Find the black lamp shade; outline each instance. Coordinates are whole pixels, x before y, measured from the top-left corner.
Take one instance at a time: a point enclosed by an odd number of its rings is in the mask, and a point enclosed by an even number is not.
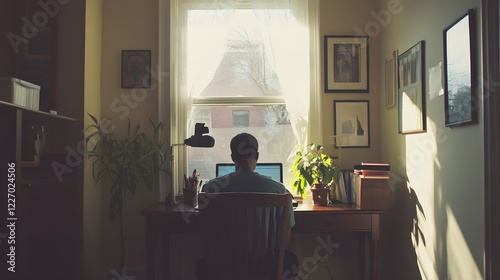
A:
[[[209,148],[214,147],[215,143],[215,139],[213,137],[206,135],[194,135],[189,138],[184,140],[184,144],[188,146],[195,147],[202,147]]]

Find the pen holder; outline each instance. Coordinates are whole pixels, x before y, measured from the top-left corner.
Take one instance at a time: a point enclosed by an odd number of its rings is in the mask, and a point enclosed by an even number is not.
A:
[[[188,205],[189,206],[195,206],[197,203],[197,194],[196,189],[192,188],[184,188],[183,191],[184,204]]]

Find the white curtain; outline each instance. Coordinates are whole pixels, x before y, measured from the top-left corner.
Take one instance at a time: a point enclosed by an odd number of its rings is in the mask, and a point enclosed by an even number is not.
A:
[[[230,6],[212,1],[205,3],[194,0],[170,0],[170,64],[171,81],[170,96],[170,104],[171,144],[183,143],[184,139],[188,138],[189,134],[187,127],[190,118],[193,99],[197,97],[210,82],[224,54],[226,38],[233,14],[233,10]],[[181,147],[174,147],[172,151],[171,184],[178,186],[182,184],[182,178],[178,175],[184,173],[181,167],[185,165],[186,150]],[[198,31],[201,36],[189,36],[187,27],[188,23],[190,29]],[[179,188],[171,187],[174,196],[179,193]],[[192,46],[203,46],[195,51]],[[160,191],[161,196],[169,191]]]
[[[304,53],[310,53],[310,36],[309,31],[310,19],[310,6],[318,0],[253,0],[249,2],[245,1],[245,8],[252,8],[260,21],[260,29],[264,40],[265,52],[272,65],[273,70],[278,75],[294,132],[299,144],[305,145],[310,139],[308,130],[311,90],[317,90],[311,88],[311,70],[316,63],[308,56],[297,54]],[[178,106],[184,108],[185,118],[179,119],[179,124],[186,124],[190,117],[193,98],[197,98],[212,79],[223,56],[228,33],[233,23],[234,9],[242,6],[239,1],[217,0],[213,1],[187,0],[172,0],[178,8],[176,23],[178,31],[185,31],[188,23],[188,10],[196,14],[196,21],[189,21],[190,27],[203,32],[195,32],[203,36],[188,36],[187,38],[182,35],[171,38],[176,46],[176,57],[181,60],[179,64],[177,88],[175,92],[182,93],[178,95]],[[188,46],[204,46],[194,50]],[[195,70],[188,75],[186,71],[187,68]],[[178,142],[188,135],[179,135]]]
[[[310,23],[317,22],[317,0],[252,0],[248,1],[206,0],[171,0],[170,54],[171,91],[170,108],[171,138],[173,143],[181,143],[190,134],[187,130],[191,115],[193,100],[200,95],[212,79],[223,57],[226,47],[226,40],[235,19],[235,8],[253,9],[255,15],[260,21],[260,28],[267,57],[280,82],[293,130],[299,144],[306,145],[310,140],[317,141],[316,137],[310,138],[311,131],[319,131],[319,107],[317,115],[310,115],[310,105],[318,106],[319,94],[316,84],[319,78],[316,68],[319,64],[318,55],[310,55],[316,52],[317,42],[311,45],[311,40],[318,40],[317,34],[310,35]],[[184,166],[185,149],[177,149],[175,162],[177,166]],[[190,30],[198,29],[200,36],[186,36],[188,22]],[[181,182],[175,176],[180,173],[175,167],[173,171],[174,182]],[[317,25],[312,29],[317,33]],[[197,16],[189,18],[190,13]],[[195,51],[191,46],[197,46]]]
[[[299,145],[306,145],[309,140],[308,135],[310,83],[310,63],[309,56],[299,54],[309,54],[308,5],[308,1],[302,0],[291,0],[285,1],[276,0],[274,1],[266,1],[267,5],[267,9],[263,9],[262,1],[254,1],[254,12],[259,19],[261,31],[264,41],[267,56],[271,63],[273,69],[279,78],[293,130]]]
[[[190,118],[193,99],[200,95],[212,79],[221,61],[225,51],[227,37],[231,24],[234,13],[234,9],[228,5],[224,5],[224,1],[211,1],[200,6],[199,1],[181,1],[178,22],[184,25],[189,24],[190,33],[182,34],[177,38],[177,57],[183,58],[179,65],[179,70],[182,75],[178,77],[179,85],[178,92],[179,104],[184,110],[187,121]],[[188,136],[187,133],[179,136],[181,140]],[[186,26],[179,26],[180,30],[187,30]]]

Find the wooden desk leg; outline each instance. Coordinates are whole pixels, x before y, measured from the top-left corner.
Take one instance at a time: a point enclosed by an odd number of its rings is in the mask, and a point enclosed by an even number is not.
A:
[[[146,218],[146,227],[145,225],[146,230],[145,237],[146,245],[147,279],[150,280],[155,280],[155,259],[158,237],[158,232],[154,228],[154,221]]]
[[[378,240],[370,240],[370,279],[372,280],[376,280],[378,277]]]
[[[378,276],[378,241],[380,236],[380,232],[379,221],[380,215],[378,214],[373,214],[372,217],[372,235],[370,241],[370,279],[373,280],[377,280]]]
[[[366,263],[365,258],[366,260],[366,245],[365,247],[366,234],[364,233],[359,233],[358,236],[358,262],[359,270],[358,268],[359,274],[359,279],[361,280],[365,280],[365,273]]]
[[[169,244],[170,238],[170,234],[168,233],[163,233],[162,240],[162,251],[161,256],[162,254],[163,274],[163,279],[167,280],[169,279],[169,275],[170,269],[169,270],[170,258],[170,248]]]

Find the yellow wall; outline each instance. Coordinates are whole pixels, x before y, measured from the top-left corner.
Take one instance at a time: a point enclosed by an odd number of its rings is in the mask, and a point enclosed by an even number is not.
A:
[[[152,50],[152,68],[158,68],[158,0],[107,0],[102,2],[102,28],[101,71],[102,69],[100,104],[102,118],[108,117],[112,118],[117,127],[118,133],[123,132],[126,126],[128,116],[133,123],[140,120],[142,129],[149,132],[149,120],[158,121],[158,89],[153,77],[151,89],[121,89],[121,50]],[[139,214],[142,209],[153,203],[158,201],[158,190],[156,186],[151,192],[139,187],[134,197],[130,197],[127,201],[127,214],[125,223],[126,247],[126,266],[128,270],[145,268],[144,218]],[[101,253],[104,267],[108,273],[113,269],[118,269],[120,262],[119,230],[117,222],[110,224],[108,216],[109,188],[102,187],[102,248]]]
[[[379,99],[380,93],[379,89],[381,76],[377,68],[378,65],[376,60],[379,56],[379,38],[370,36],[369,53],[369,93],[325,93],[322,91],[321,100],[323,139],[323,145],[325,145],[325,152],[337,156],[339,155],[339,149],[334,149],[330,142],[330,136],[334,135],[334,127],[333,104],[335,100],[368,100],[370,113],[370,148],[342,148],[340,152],[340,164],[342,168],[352,169],[354,164],[358,164],[362,161],[369,162],[376,162],[380,160],[380,122],[378,117],[380,113]],[[325,35],[369,35],[357,30],[365,30],[366,19],[370,17],[370,11],[377,10],[377,1],[366,0],[346,1],[327,1],[323,0],[320,4],[320,37],[323,41]],[[317,78],[321,80],[321,89],[324,90],[324,55],[323,44],[320,44],[321,48],[321,77]]]
[[[381,279],[387,279],[395,273],[402,276],[409,260],[418,266],[424,279],[484,279],[484,223],[483,136],[482,105],[478,102],[479,123],[459,128],[445,128],[444,123],[444,96],[430,100],[428,92],[429,86],[428,74],[425,88],[427,116],[427,132],[419,134],[403,136],[398,134],[397,120],[398,116],[397,108],[386,109],[380,103],[381,141],[381,152],[382,160],[390,163],[393,171],[398,177],[393,180],[397,200],[393,209],[386,214],[387,226],[385,242],[388,248],[383,257],[386,274]],[[380,56],[374,62],[378,64],[378,71],[382,73],[384,59],[388,58],[394,49],[402,53],[420,40],[425,40],[425,71],[443,62],[443,30],[468,9],[475,7],[478,39],[477,46],[477,58],[481,58],[480,0],[447,0],[445,1],[401,1],[400,13],[393,15],[389,23],[382,31]],[[418,228],[421,232],[417,242],[416,235],[411,233],[413,218],[418,219]],[[478,75],[472,79],[481,80],[481,64],[479,59],[477,63]],[[418,200],[422,210],[416,210],[415,205]],[[393,1],[381,1],[382,7]],[[413,193],[410,198],[406,184]],[[411,249],[413,243],[417,244],[415,250]],[[481,88],[478,88],[479,95],[482,95]],[[382,84],[379,92],[383,91]]]
[[[100,101],[102,76],[101,69],[101,48],[102,40],[101,36],[102,16],[102,5],[100,0],[86,0],[85,23],[85,58],[86,56],[84,74],[85,72],[84,89],[85,94],[84,103],[84,112],[83,116],[84,128],[94,123],[87,114],[91,114],[100,120],[101,116]],[[83,191],[84,207],[83,219],[84,229],[84,261],[83,265],[84,271],[83,279],[96,279],[101,278],[107,272],[101,264],[102,260],[101,223],[108,220],[102,217],[102,209],[104,207],[101,197],[101,183],[95,184],[92,178],[91,163],[86,157],[84,163],[84,187]]]

